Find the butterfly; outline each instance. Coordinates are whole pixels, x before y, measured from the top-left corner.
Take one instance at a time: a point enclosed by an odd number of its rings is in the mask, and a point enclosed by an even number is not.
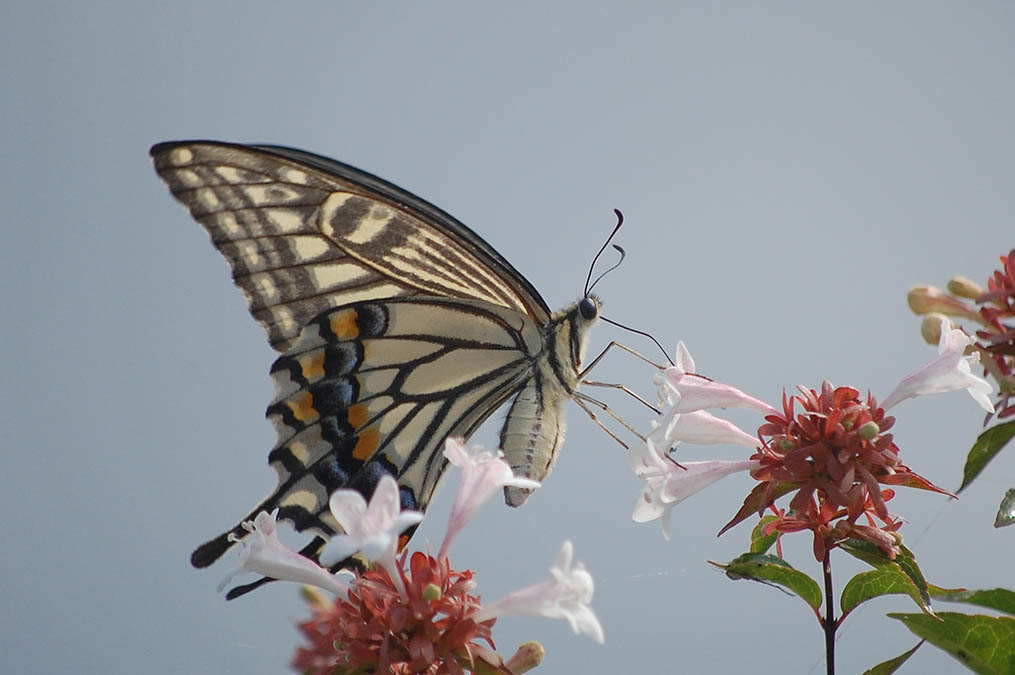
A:
[[[496,410],[514,396],[500,434],[501,446],[516,475],[541,481],[549,474],[564,435],[563,403],[577,396],[588,331],[600,316],[601,301],[590,293],[554,314],[527,279],[480,237],[446,212],[382,179],[335,160],[291,148],[206,141],[157,143],[150,151],[156,171],[230,264],[233,279],[279,356],[269,370],[277,391],[265,414],[274,424],[278,438],[267,459],[277,474],[277,487],[237,525],[197,548],[190,559],[194,567],[208,567],[248,533],[241,523],[278,508],[278,518],[317,536],[300,552],[314,559],[327,538],[341,530],[328,509],[329,496],[338,489],[355,488],[368,499],[384,473],[398,479],[402,509],[425,510],[445,468],[444,441],[450,435],[468,437]],[[519,507],[532,490],[505,487],[506,503]],[[227,597],[237,597],[267,580],[234,588]]]

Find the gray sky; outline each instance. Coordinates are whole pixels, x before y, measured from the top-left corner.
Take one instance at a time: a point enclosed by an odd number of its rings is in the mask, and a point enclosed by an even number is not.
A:
[[[249,2],[216,9],[205,3],[8,3],[0,10],[2,118],[0,290],[7,358],[2,361],[0,495],[4,555],[0,559],[0,652],[10,673],[273,673],[283,670],[298,640],[292,621],[305,615],[294,585],[277,584],[230,604],[214,593],[230,562],[200,573],[187,564],[192,547],[229,526],[274,485],[265,457],[275,437],[262,413],[270,395],[270,350],[204,233],[171,198],[150,167],[146,149],[156,141],[199,137],[290,145],[341,159],[392,180],[452,213],[488,239],[557,307],[579,296],[589,260],[622,208],[628,262],[599,286],[607,315],[651,331],[669,348],[684,338],[703,372],[775,403],[783,388],[829,380],[885,396],[899,378],[932,356],[904,302],[908,286],[962,273],[982,282],[1015,240],[1013,107],[1015,103],[1015,8],[1008,3],[737,4],[646,3],[615,10],[583,3],[407,4]],[[751,486],[747,476],[732,477],[677,508],[672,542],[629,518],[640,487],[617,447],[572,405],[568,441],[545,487],[518,511],[494,502],[451,548],[452,563],[477,570],[480,593],[490,599],[542,578],[565,537],[596,578],[595,606],[607,635],[604,647],[546,619],[504,619],[494,633],[502,652],[535,638],[548,649],[544,672],[820,672],[822,636],[803,602],[761,585],[731,582],[709,566],[746,550],[749,524],[715,538]],[[998,500],[1014,480],[1010,452],[957,503],[904,489],[890,506],[910,521],[902,531],[931,582],[946,586],[1009,587],[1015,533],[991,528]],[[902,403],[895,432],[906,465],[952,489],[983,417],[964,393]],[[841,672],[858,672],[916,643],[885,611],[916,611],[905,598],[870,602],[847,623],[839,641]],[[651,394],[651,371],[618,355],[596,373]],[[447,484],[413,543],[439,545],[452,492]],[[955,672],[959,667],[932,648],[923,648],[906,672]],[[789,561],[816,576],[806,534],[786,539]],[[740,449],[684,447],[683,459],[742,458]],[[603,325],[592,334],[592,351],[619,337],[650,353],[645,344]],[[638,426],[649,419],[622,399],[605,396]],[[839,556],[837,586],[860,568]],[[475,438],[492,444],[499,414]]]

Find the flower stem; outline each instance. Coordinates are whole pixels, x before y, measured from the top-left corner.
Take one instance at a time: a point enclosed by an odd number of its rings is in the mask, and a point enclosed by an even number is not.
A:
[[[830,551],[826,549],[822,563],[825,591],[825,602],[826,608],[825,617],[822,623],[825,635],[826,667],[827,675],[834,675],[835,669],[834,652],[837,623],[834,616],[833,593],[830,559]]]

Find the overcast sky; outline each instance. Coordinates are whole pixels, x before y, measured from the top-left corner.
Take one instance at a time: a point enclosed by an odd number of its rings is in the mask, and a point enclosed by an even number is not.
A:
[[[455,214],[506,256],[556,308],[579,296],[589,261],[622,209],[627,262],[599,286],[607,316],[652,332],[669,350],[683,338],[701,371],[774,403],[785,388],[828,380],[885,396],[899,378],[932,356],[904,302],[909,285],[964,274],[982,282],[1015,242],[1015,5],[1008,3],[747,3],[629,3],[616,11],[582,3],[289,3],[250,1],[227,7],[205,2],[6,3],[0,11],[0,149],[0,289],[6,357],[0,364],[2,555],[0,559],[0,652],[9,673],[276,673],[284,670],[298,640],[293,621],[306,615],[293,585],[277,584],[228,604],[214,589],[236,557],[200,573],[187,563],[192,547],[231,525],[275,485],[265,458],[275,436],[264,416],[273,354],[205,234],[171,198],[150,167],[147,148],[157,141],[193,138],[284,144],[328,155],[382,176]],[[607,636],[603,647],[547,619],[504,619],[494,633],[501,652],[536,638],[548,649],[543,672],[822,672],[822,635],[804,603],[767,586],[728,580],[705,562],[729,560],[747,549],[748,523],[715,538],[751,486],[748,476],[733,477],[677,507],[672,541],[629,518],[640,488],[617,446],[572,405],[568,441],[547,484],[518,511],[493,502],[451,548],[452,563],[476,570],[480,593],[488,600],[542,578],[566,538],[597,581],[594,604]],[[891,507],[909,521],[902,531],[931,582],[945,586],[1010,587],[1015,532],[990,527],[1001,495],[1014,484],[1015,455],[1008,453],[958,502],[902,489]],[[968,396],[959,393],[901,404],[895,431],[905,464],[944,487],[955,488],[983,415]],[[841,672],[857,672],[910,648],[917,640],[884,613],[916,610],[907,599],[881,599],[861,608],[840,632]],[[618,353],[596,373],[652,396],[651,369]],[[453,492],[447,484],[413,542],[438,546]],[[905,672],[957,672],[958,665],[926,646]],[[785,539],[791,563],[817,576],[807,534]],[[620,338],[649,353],[652,345],[603,325],[593,332],[590,352]],[[685,447],[683,459],[743,458],[742,449]],[[645,413],[607,392],[605,397],[640,428],[649,427]],[[838,555],[836,584],[862,568]],[[494,444],[500,413],[475,438]]]

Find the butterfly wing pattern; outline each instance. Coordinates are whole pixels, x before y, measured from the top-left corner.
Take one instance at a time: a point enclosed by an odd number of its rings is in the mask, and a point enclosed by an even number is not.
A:
[[[598,317],[599,301],[591,295],[552,315],[533,286],[477,234],[438,208],[378,177],[315,154],[274,146],[246,146],[210,141],[160,143],[150,150],[158,174],[206,231],[230,265],[234,281],[280,356],[270,368],[277,392],[266,413],[278,434],[268,459],[278,478],[277,488],[243,520],[278,507],[280,519],[318,535],[302,552],[314,558],[324,539],[340,530],[327,508],[331,492],[352,487],[368,498],[384,472],[398,478],[403,508],[424,510],[446,465],[441,446],[449,435],[468,436],[506,400],[517,393],[501,433],[502,448],[517,474],[541,480],[548,474],[563,436],[563,402],[576,391],[587,331]],[[191,560],[196,567],[208,567],[248,532],[239,524],[196,549]],[[508,488],[505,499],[514,506],[524,502],[529,491]],[[260,582],[233,589],[230,598],[252,589]]]

